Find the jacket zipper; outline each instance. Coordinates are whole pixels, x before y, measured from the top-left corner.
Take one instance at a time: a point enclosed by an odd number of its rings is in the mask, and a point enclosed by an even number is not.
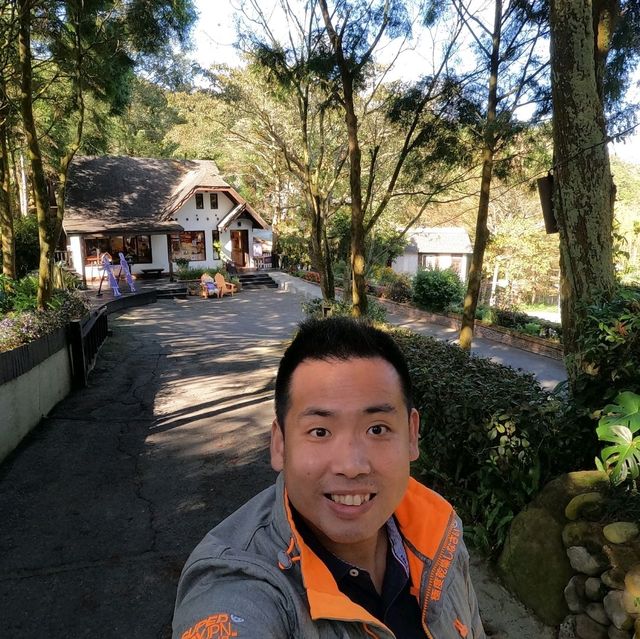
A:
[[[426,612],[429,601],[427,595],[432,590],[433,581],[435,578],[435,571],[432,571],[430,575],[425,594],[425,599],[422,610],[421,621],[423,629],[429,639],[434,639],[427,626],[426,621]],[[448,539],[450,530],[452,529],[455,516],[455,511],[452,511],[450,515],[449,520],[445,529],[445,533],[442,537],[442,541],[434,558],[433,567],[436,567]]]

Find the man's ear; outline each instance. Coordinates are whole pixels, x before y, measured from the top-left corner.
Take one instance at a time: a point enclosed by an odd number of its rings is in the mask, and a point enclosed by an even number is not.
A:
[[[420,419],[418,411],[414,408],[412,408],[409,418],[409,443],[410,461],[415,461],[419,455],[419,447],[418,445],[419,437]]]
[[[284,466],[284,437],[283,432],[276,418],[272,421],[271,434],[270,447],[271,465],[276,472],[282,471]]]

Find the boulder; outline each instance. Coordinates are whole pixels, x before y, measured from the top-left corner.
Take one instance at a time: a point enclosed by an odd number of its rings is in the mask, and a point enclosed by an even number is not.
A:
[[[577,613],[584,612],[587,604],[585,596],[585,584],[587,577],[584,575],[574,575],[570,580],[564,590],[565,601],[571,613]]]
[[[603,604],[606,612],[609,618],[615,627],[622,630],[628,630],[632,628],[634,623],[634,619],[627,612],[624,607],[623,598],[623,592],[615,590],[608,593],[603,600]]]
[[[584,546],[574,546],[567,548],[566,552],[572,567],[575,571],[590,576],[599,576],[608,566],[608,561],[605,557],[598,553],[590,553]]]
[[[602,531],[602,526],[598,523],[581,520],[569,522],[563,529],[562,537],[565,547],[578,546],[584,546],[591,552],[597,552],[601,550],[606,541]]]
[[[640,562],[629,569],[625,577],[624,585],[626,590],[632,594],[633,596],[640,597]]]
[[[632,567],[640,562],[640,556],[635,548],[626,545],[608,544],[603,547],[603,551],[607,557],[611,567],[619,570],[626,574]]]
[[[632,632],[618,629],[615,626],[611,625],[608,630],[608,635],[609,639],[631,639],[631,633]]]
[[[610,483],[606,473],[598,471],[579,471],[562,475],[548,483],[534,501],[532,505],[545,509],[560,523],[566,523],[565,516],[565,508],[572,498],[582,493],[606,490]]]
[[[565,509],[565,517],[570,520],[574,521],[580,518],[586,519],[591,521],[596,520],[602,515],[604,502],[604,496],[599,492],[591,492],[578,495],[571,499]]]
[[[557,639],[576,639],[576,619],[575,615],[568,615],[562,622],[558,628],[558,632]]]
[[[601,579],[597,577],[588,577],[585,582],[585,595],[588,600],[593,601],[601,601],[606,593],[607,591]]]
[[[586,614],[581,614],[576,616],[576,635],[581,639],[608,639],[608,631],[607,626],[601,624],[595,621]]]
[[[562,525],[548,512],[541,508],[532,506],[517,515],[512,522],[506,542],[498,562],[498,567],[506,585],[513,591],[524,604],[530,608],[548,625],[559,625],[569,613],[563,595],[564,589],[573,573],[562,540]]]
[[[619,569],[616,568],[605,571],[601,576],[601,579],[604,585],[612,589],[619,590],[623,590],[625,586],[624,580],[626,575]]]
[[[606,525],[603,529],[603,533],[605,537],[609,542],[617,544],[624,544],[636,538],[640,532],[640,528],[636,522],[616,522]]]
[[[610,622],[602,603],[591,602],[587,605],[585,612],[595,621],[603,625],[608,626]]]

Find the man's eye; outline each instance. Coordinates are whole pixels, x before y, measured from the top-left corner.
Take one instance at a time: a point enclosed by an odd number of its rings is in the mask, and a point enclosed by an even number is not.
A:
[[[381,435],[385,434],[389,432],[389,428],[387,426],[383,425],[372,425],[368,430],[369,433],[373,435]]]
[[[329,431],[327,429],[318,427],[319,428],[314,428],[310,431],[310,435],[313,437],[318,438],[324,438],[328,436],[329,435]]]

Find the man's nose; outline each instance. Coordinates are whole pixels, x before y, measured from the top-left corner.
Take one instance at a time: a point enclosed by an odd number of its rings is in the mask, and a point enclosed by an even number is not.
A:
[[[370,462],[366,444],[357,437],[354,436],[344,437],[343,441],[337,441],[333,453],[332,467],[335,474],[339,474],[349,478],[353,478],[363,474],[368,474],[371,470]]]

